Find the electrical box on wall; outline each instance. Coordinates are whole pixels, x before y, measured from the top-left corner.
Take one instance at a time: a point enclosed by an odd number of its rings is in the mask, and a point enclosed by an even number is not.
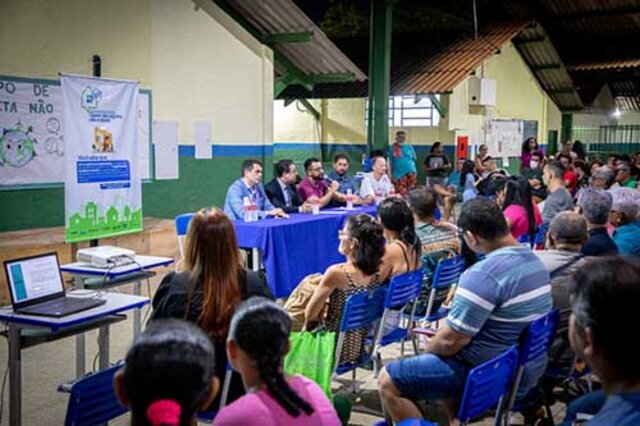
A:
[[[469,91],[469,105],[488,106],[496,106],[496,94],[497,84],[496,80],[474,77],[476,76],[471,76],[468,83]]]

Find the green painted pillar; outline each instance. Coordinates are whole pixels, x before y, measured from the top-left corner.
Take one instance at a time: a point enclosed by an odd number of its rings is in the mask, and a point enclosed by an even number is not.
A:
[[[392,22],[393,7],[397,0],[372,0],[371,5],[370,40],[369,63],[369,87],[368,92],[369,98],[367,148],[369,153],[375,149],[386,149],[388,145],[389,122],[388,124],[389,106],[390,68],[391,50]]]
[[[566,141],[572,139],[573,119],[573,115],[570,113],[563,113],[561,117],[561,131],[560,144],[562,144]],[[556,147],[557,150],[561,149],[561,145]]]

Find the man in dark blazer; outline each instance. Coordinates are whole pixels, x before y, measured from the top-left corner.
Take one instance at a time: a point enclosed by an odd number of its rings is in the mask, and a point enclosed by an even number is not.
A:
[[[268,198],[275,207],[283,209],[287,213],[292,213],[301,212],[306,213],[311,211],[311,207],[309,203],[304,202],[296,190],[295,183],[298,175],[295,164],[290,160],[285,159],[276,163],[276,177],[266,184],[264,188]]]

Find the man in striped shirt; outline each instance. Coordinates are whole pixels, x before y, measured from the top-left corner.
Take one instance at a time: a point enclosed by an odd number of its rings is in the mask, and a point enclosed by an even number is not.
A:
[[[395,422],[410,418],[422,418],[422,414],[414,401],[425,400],[457,400],[461,398],[467,374],[470,369],[502,353],[511,346],[518,343],[519,336],[528,324],[552,309],[552,300],[549,274],[539,258],[526,246],[520,245],[511,235],[503,214],[500,209],[493,201],[486,199],[473,199],[463,204],[458,224],[466,242],[474,252],[486,254],[486,258],[466,271],[461,277],[452,306],[446,321],[426,347],[424,354],[390,363],[381,372],[378,380],[380,391],[387,411]],[[545,359],[526,369],[518,394],[521,396],[531,388],[542,374],[546,363]]]

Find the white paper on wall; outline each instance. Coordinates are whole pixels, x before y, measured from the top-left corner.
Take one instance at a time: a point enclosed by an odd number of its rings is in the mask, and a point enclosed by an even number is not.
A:
[[[155,152],[155,169],[156,179],[160,180],[179,179],[178,146],[178,123],[174,121],[156,120],[154,124]]]
[[[211,136],[211,122],[196,122],[194,131],[195,149],[195,159],[212,159]]]

